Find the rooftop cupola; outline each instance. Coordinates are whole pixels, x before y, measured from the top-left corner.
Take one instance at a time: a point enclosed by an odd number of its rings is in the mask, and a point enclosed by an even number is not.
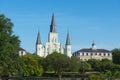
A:
[[[93,40],[92,46],[92,50],[96,50],[97,49],[95,44]]]

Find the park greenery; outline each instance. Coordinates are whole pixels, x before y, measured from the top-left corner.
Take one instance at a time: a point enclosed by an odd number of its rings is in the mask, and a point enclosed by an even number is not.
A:
[[[20,73],[21,73],[23,68],[22,69],[23,65],[22,67],[23,64],[21,60],[21,56],[20,58],[18,54],[18,49],[20,45],[20,40],[17,38],[19,37],[14,35],[12,30],[13,24],[10,19],[6,18],[4,15],[0,14],[0,76],[6,76],[15,74]]]
[[[42,76],[45,74],[49,74],[53,73],[56,75],[57,75],[61,76],[66,74],[69,75],[86,76],[90,78],[90,80],[100,80],[106,78],[120,78],[120,49],[114,49],[112,50],[113,54],[113,60],[104,59],[102,60],[91,59],[87,61],[80,61],[77,57],[73,57],[69,58],[69,57],[61,53],[56,52],[56,51],[51,54],[50,54],[44,58],[39,56],[35,54],[30,54],[28,53],[24,56],[19,56],[18,49],[20,45],[20,41],[18,36],[14,35],[12,30],[13,26],[13,24],[9,18],[7,18],[2,14],[0,14],[0,76],[14,76],[20,74],[18,75],[29,76]]]

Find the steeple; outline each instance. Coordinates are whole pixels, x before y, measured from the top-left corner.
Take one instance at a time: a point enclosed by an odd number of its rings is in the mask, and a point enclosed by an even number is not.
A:
[[[96,45],[95,44],[93,40],[92,47]]]
[[[38,32],[36,44],[41,44],[40,33],[41,32]]]
[[[70,40],[69,33],[68,31],[66,41],[66,45],[70,45]]]
[[[56,32],[56,28],[54,16],[54,12],[52,15],[52,18],[50,28],[50,32]]]
[[[92,46],[92,50],[96,50],[97,49],[95,44],[93,40]]]

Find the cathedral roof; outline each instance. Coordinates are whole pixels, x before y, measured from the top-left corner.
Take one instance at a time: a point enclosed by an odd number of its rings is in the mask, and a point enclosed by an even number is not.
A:
[[[81,49],[75,52],[75,53],[78,52],[92,52],[105,53],[110,53],[111,51],[104,49],[98,49],[94,50],[90,48],[85,48],[87,49]]]
[[[50,28],[50,32],[56,32],[56,28],[54,16],[54,12],[52,15],[52,18]]]
[[[67,35],[66,41],[66,45],[70,45],[70,41],[69,32]]]
[[[40,33],[41,32],[38,32],[36,44],[41,44]]]

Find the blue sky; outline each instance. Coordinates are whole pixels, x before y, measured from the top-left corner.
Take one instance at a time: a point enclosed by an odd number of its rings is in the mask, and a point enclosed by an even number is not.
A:
[[[66,40],[67,30],[69,29],[72,47],[72,52],[73,52],[82,48],[90,48],[93,41],[93,39],[96,44],[97,48],[104,48],[110,50],[114,49],[115,48],[120,48],[120,0],[0,0],[0,13],[1,13],[10,18],[14,24],[14,29],[13,27],[14,32],[19,38],[21,41],[21,47],[32,53],[35,52],[35,46],[38,30],[40,31],[42,44],[46,44],[45,43],[48,39],[49,28],[51,21],[52,12],[54,12],[57,29],[57,31],[59,34],[59,42],[63,43],[63,47],[64,45]]]

